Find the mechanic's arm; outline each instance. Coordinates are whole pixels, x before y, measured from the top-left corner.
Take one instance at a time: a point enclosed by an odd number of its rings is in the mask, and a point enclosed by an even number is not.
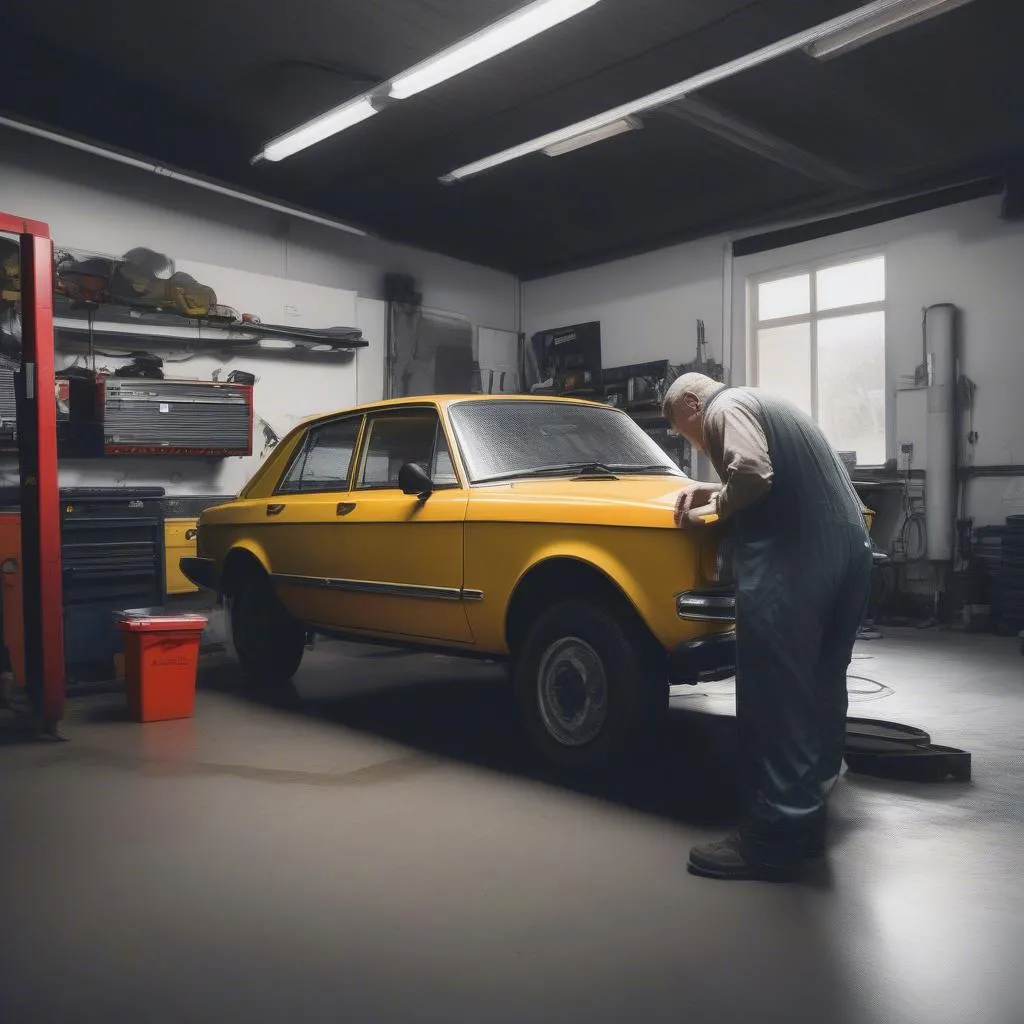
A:
[[[705,440],[708,454],[723,482],[722,487],[714,499],[720,519],[727,519],[764,497],[772,486],[774,474],[764,431],[755,414],[744,406],[734,402],[718,402],[705,423]]]

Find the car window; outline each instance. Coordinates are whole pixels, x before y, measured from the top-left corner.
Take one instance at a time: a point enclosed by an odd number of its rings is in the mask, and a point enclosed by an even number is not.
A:
[[[278,490],[279,493],[302,493],[347,490],[353,455],[358,437],[361,417],[356,416],[311,428],[298,455],[293,461]]]
[[[660,475],[681,475],[668,454],[635,422],[622,412],[604,405],[524,399],[495,400],[464,400],[451,405],[449,414],[471,483],[558,472],[573,473],[589,464],[599,464],[615,472]]]
[[[365,456],[358,486],[362,488],[397,488],[399,471],[405,463],[418,463],[430,475],[437,486],[452,485],[458,482],[451,457],[437,413],[432,410],[410,409],[377,414],[369,419]]]
[[[444,486],[457,485],[458,481],[447,440],[438,424],[438,438],[433,465],[430,472],[430,476],[435,485],[440,487]]]

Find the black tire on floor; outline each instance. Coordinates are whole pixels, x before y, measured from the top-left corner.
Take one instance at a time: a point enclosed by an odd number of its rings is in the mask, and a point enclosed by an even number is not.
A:
[[[594,774],[624,764],[650,745],[650,739],[668,705],[667,672],[660,671],[653,639],[643,635],[640,625],[632,623],[632,610],[607,604],[573,599],[563,601],[542,612],[528,629],[518,651],[514,652],[512,676],[519,715],[527,736],[544,761],[558,770],[576,774]],[[573,729],[563,729],[567,717],[580,705],[581,679],[599,664],[607,701],[581,702],[589,707],[606,709],[603,715],[596,711],[590,725],[573,735]],[[568,700],[552,699],[552,682]]]
[[[247,675],[257,684],[270,690],[281,690],[288,685],[298,669],[303,657],[306,641],[305,629],[289,615],[279,600],[267,574],[251,570],[235,581],[229,601],[232,640],[238,659]]]

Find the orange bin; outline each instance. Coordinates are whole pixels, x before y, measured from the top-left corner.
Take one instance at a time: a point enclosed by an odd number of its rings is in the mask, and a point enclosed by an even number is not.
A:
[[[200,639],[208,618],[197,613],[169,616],[127,617],[118,621],[117,626],[124,634],[125,660],[125,678],[129,710],[134,720],[144,722],[189,718],[193,715]]]

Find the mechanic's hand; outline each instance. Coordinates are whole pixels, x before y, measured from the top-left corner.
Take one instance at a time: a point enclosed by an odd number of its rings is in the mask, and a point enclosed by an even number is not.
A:
[[[680,527],[687,525],[685,521],[688,515],[693,509],[710,505],[714,496],[721,490],[720,485],[691,482],[680,493],[677,499],[674,515],[675,524]],[[714,508],[710,508],[705,513],[718,511]]]
[[[684,528],[700,527],[706,525],[705,517],[713,516],[713,521],[717,521],[717,513],[718,511],[716,502],[711,502],[705,505],[692,508],[689,512],[685,513],[685,519]]]

